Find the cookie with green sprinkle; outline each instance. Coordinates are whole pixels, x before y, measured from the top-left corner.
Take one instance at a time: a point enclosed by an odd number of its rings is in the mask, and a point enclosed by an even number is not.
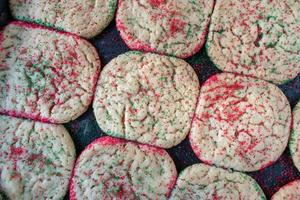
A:
[[[185,61],[177,58],[148,53],[133,52],[129,52],[119,56],[106,65],[101,74],[98,83],[93,104],[94,112],[98,123],[102,130],[109,135],[165,148],[169,148],[178,144],[186,137],[189,131],[199,91],[199,82],[196,74],[192,67]]]
[[[119,0],[118,9],[116,17],[116,24],[121,36],[126,44],[132,49],[137,50],[147,51],[170,55],[182,58],[188,57],[196,53],[204,44],[211,13],[213,9],[214,1],[212,0],[145,0],[141,1],[131,0]]]
[[[177,174],[175,166],[171,158],[165,150],[150,146],[125,141],[125,140],[109,137],[103,137],[96,140],[92,143],[82,152],[77,161],[74,169],[70,187],[70,200],[91,199],[122,199],[126,200],[133,199],[167,199],[176,182]]]
[[[272,164],[281,156],[287,145],[290,133],[291,121],[291,110],[290,105],[286,97],[280,89],[275,85],[262,80],[245,76],[228,73],[222,73],[210,77],[201,87],[200,94],[190,134],[190,143],[196,155],[204,162],[226,168],[231,168],[240,171],[254,171],[262,169]]]
[[[239,172],[233,172],[207,165],[203,164],[195,164],[185,169],[180,173],[175,186],[174,190],[172,191],[170,200],[180,200],[187,199],[191,200],[208,199],[227,199],[260,200],[267,200],[262,190],[258,184],[254,179],[247,175]]]
[[[298,102],[293,111],[293,124],[292,131],[289,143],[290,152],[295,166],[300,172],[300,102]]]
[[[299,29],[300,25],[300,0],[275,0],[269,1],[253,0],[249,1],[241,0],[217,0],[214,9],[209,30],[207,45],[208,54],[217,67],[224,71],[253,76],[278,84],[294,79],[300,72],[300,33]]]
[[[20,20],[37,23],[46,26],[51,27],[73,33],[86,38],[90,38],[95,36],[101,32],[111,21],[113,19],[117,3],[117,0],[85,1],[80,0],[62,1],[53,1],[43,0],[35,1],[29,0],[31,1],[10,0],[9,2],[13,17]]]
[[[20,22],[15,21],[6,26],[0,33],[0,113],[19,117],[23,117],[46,122],[59,123],[66,123],[76,118],[86,111],[92,100],[93,94],[100,68],[100,61],[96,50],[89,42],[74,35],[55,31],[37,25]]]
[[[282,187],[272,196],[271,200],[299,200],[300,198],[300,180],[296,180],[296,181],[291,182],[287,184]]]
[[[0,190],[10,199],[49,199],[58,200],[63,198],[67,191],[71,174],[75,160],[75,150],[72,139],[65,128],[61,125],[48,124],[39,122],[0,115]]]

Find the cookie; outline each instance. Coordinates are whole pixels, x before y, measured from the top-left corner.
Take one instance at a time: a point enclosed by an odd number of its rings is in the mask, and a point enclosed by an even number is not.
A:
[[[62,125],[57,125],[49,124],[5,116],[0,116],[0,191],[2,191],[11,199],[62,199],[67,191],[72,170],[75,160],[75,149],[72,140],[67,131]]]
[[[172,192],[170,200],[180,200],[187,199],[191,200],[206,199],[225,199],[262,200],[267,200],[263,192],[257,182],[249,176],[245,174],[238,172],[233,172],[227,171],[223,169],[210,166],[203,164],[195,164],[185,169],[180,173],[175,187]]]
[[[118,10],[116,17],[116,24],[121,36],[130,49],[148,51],[184,58],[191,56],[201,49],[204,43],[208,25],[213,7],[214,1],[210,0],[206,1],[202,0],[195,0],[191,1],[183,0],[144,0],[140,1],[132,0],[119,0]]]
[[[167,199],[176,181],[177,175],[176,169],[172,160],[165,150],[145,145],[125,141],[125,140],[109,137],[103,137],[96,140],[87,147],[80,155],[76,163],[71,181],[70,190],[70,200],[81,199]]]
[[[28,1],[10,0],[9,2],[13,17],[19,20],[36,23],[61,30],[73,33],[86,38],[91,38],[102,32],[105,27],[112,21],[118,0],[85,1],[78,0],[66,1],[49,1],[45,0],[33,1]]]
[[[212,16],[211,23],[209,30],[207,45],[207,52],[213,62],[223,71],[232,72],[252,76],[279,84],[283,83],[296,77],[300,72],[300,33],[299,29],[300,25],[300,2],[296,0],[280,0],[266,1],[254,0],[250,1],[238,0],[217,0]]]
[[[39,26],[21,22],[12,22],[0,32],[0,113],[4,113],[13,116],[23,117],[46,122],[59,123],[66,123],[76,118],[86,111],[92,100],[93,95],[100,68],[100,61],[97,52],[91,44],[84,40],[76,36],[43,28]]]
[[[300,102],[298,102],[293,111],[293,125],[289,143],[289,147],[292,159],[293,159],[294,164],[299,171],[300,171]]]
[[[296,180],[296,181],[291,182],[287,184],[281,188],[272,196],[271,200],[299,200],[300,198],[300,180]]]
[[[93,105],[96,118],[101,129],[109,135],[165,148],[169,148],[178,144],[185,138],[189,131],[199,91],[199,82],[196,74],[190,65],[184,61],[180,59],[149,53],[144,54],[139,52],[129,52],[119,56],[111,61],[102,71],[99,79]]]
[[[291,124],[291,111],[289,103],[287,99],[278,87],[265,81],[244,76],[227,73],[223,73],[212,76],[205,82],[201,89],[198,103],[190,134],[190,142],[193,149],[199,159],[209,164],[214,164],[221,167],[230,168],[240,171],[255,171],[263,168],[275,162],[283,152],[287,145]]]

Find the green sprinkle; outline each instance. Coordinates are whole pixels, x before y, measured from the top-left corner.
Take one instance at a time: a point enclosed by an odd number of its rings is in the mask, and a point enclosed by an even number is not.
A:
[[[160,79],[158,80],[165,82],[167,82],[167,77],[160,77]]]
[[[111,115],[107,112],[109,111],[105,111],[105,116],[106,120],[107,120],[111,121],[112,119]]]
[[[191,29],[192,27],[190,23],[188,23],[188,29],[186,37],[189,38],[191,36],[192,30]]]
[[[52,162],[48,157],[45,161],[45,164],[48,165],[52,164]]]

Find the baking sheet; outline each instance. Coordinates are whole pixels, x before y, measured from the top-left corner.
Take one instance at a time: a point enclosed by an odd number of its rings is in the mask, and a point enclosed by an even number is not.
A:
[[[247,173],[257,181],[266,195],[268,199],[282,186],[289,182],[300,178],[300,174],[294,166],[288,150],[287,148],[283,154],[276,163],[262,170],[255,172]],[[91,106],[86,113],[85,113],[77,119],[65,125],[71,135],[75,144],[77,155],[90,143],[97,138],[105,135],[96,122]],[[127,47],[120,37],[117,30],[114,22],[112,22],[102,33],[90,40],[90,41],[97,49],[101,59],[102,67],[107,64],[110,60],[123,53],[129,51]],[[176,165],[178,172],[182,171],[186,167],[193,164],[201,162],[194,154],[187,139],[186,139],[175,147],[167,150],[170,155],[173,159]],[[195,55],[185,60],[192,65],[197,74],[201,84],[211,76],[220,72],[209,59],[205,50],[203,49]],[[292,107],[292,109],[300,98],[300,74],[293,81],[279,86],[287,97]],[[3,26],[13,20],[12,19],[9,12],[7,0],[0,0],[0,26]],[[65,198],[68,199],[68,193]]]

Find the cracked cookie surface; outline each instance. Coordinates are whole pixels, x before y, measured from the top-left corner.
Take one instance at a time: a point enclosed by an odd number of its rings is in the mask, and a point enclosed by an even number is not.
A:
[[[117,0],[84,0],[86,1],[78,0],[67,1],[55,0],[41,0],[37,1],[33,0],[10,0],[9,3],[12,14],[16,19],[30,22],[34,22],[43,25],[56,28],[62,30],[73,33],[86,38],[90,38],[100,33],[111,21],[113,19],[117,3]]]
[[[176,181],[177,175],[176,169],[172,160],[165,150],[145,145],[125,141],[125,140],[109,137],[103,137],[96,140],[85,149],[79,157],[76,163],[71,181],[70,192],[70,200],[81,199],[85,200],[88,199],[167,199]]]
[[[110,135],[157,146],[165,148],[169,148],[178,144],[185,138],[189,131],[191,122],[194,112],[199,91],[199,82],[196,74],[191,66],[183,60],[175,58],[149,53],[144,54],[139,52],[129,52],[119,56],[111,61],[102,71],[99,79],[93,105],[96,118],[99,125],[103,131]]]
[[[207,80],[201,88],[197,107],[192,125],[190,136],[190,142],[193,149],[197,156],[204,162],[227,168],[232,168],[239,171],[255,171],[263,168],[275,162],[283,152],[288,142],[291,124],[291,109],[288,100],[277,86],[262,80],[252,78],[244,76],[227,73],[221,73],[213,76]]]
[[[46,29],[38,26],[21,22],[12,22],[0,32],[0,112],[14,116],[23,117],[41,121],[57,123],[64,123],[74,119],[85,112],[92,100],[93,94],[100,68],[100,61],[97,53],[93,46],[79,37]]]
[[[62,125],[58,125],[36,122],[29,120],[21,119],[0,115],[0,191],[2,191],[11,199],[62,199],[67,191],[69,181],[75,160],[75,150],[73,142],[67,131]]]
[[[300,72],[300,12],[300,2],[297,0],[280,0],[266,1],[254,0],[250,1],[236,0],[217,0],[212,17],[208,35],[207,48],[208,54],[212,60],[221,70],[225,71],[254,76],[278,84],[283,83],[296,77]]]
[[[300,180],[296,180],[296,181],[291,182],[282,187],[272,196],[271,200],[299,200],[300,198]]]
[[[186,58],[196,53],[201,48],[205,41],[205,37],[213,6],[213,0],[206,1],[202,0],[119,0],[119,3],[116,18],[117,27],[121,36],[125,42],[131,49],[154,52],[164,54],[172,55],[177,57]]]
[[[298,102],[293,111],[293,125],[290,139],[289,143],[289,147],[292,159],[294,164],[298,170],[299,172],[300,170],[300,102]]]
[[[223,169],[210,166],[203,164],[195,164],[185,169],[180,173],[176,183],[175,187],[172,192],[170,200],[178,200],[187,199],[191,200],[206,199],[221,199],[223,200],[228,199],[259,200],[267,200],[263,192],[257,182],[249,176],[245,174],[238,172],[231,172]]]

